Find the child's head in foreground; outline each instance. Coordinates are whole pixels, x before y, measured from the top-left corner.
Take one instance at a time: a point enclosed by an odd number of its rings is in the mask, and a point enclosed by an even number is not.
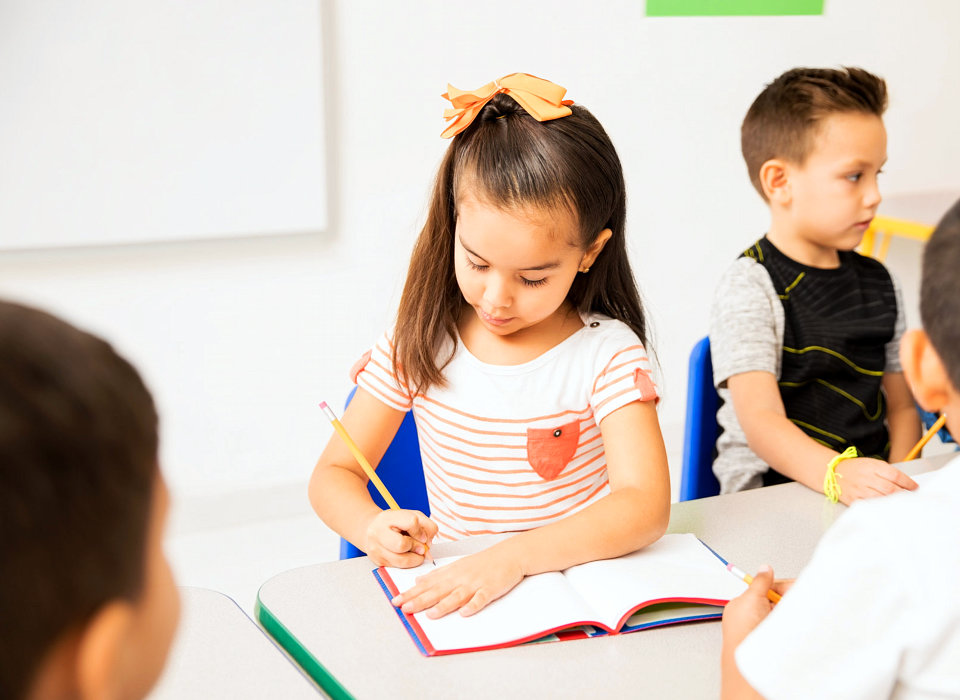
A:
[[[944,216],[927,243],[924,252],[920,299],[920,309],[923,331],[912,331],[905,335],[901,347],[901,357],[905,371],[916,399],[926,410],[946,413],[948,428],[953,436],[960,435],[960,273],[960,199]]]
[[[464,235],[476,240],[496,226],[495,215],[504,214],[545,233],[546,243],[558,259],[570,255],[575,261],[572,269],[527,270],[522,281],[529,287],[518,298],[539,300],[578,312],[596,311],[625,322],[645,341],[645,319],[626,251],[625,236],[626,195],[622,169],[616,150],[602,126],[586,108],[573,103],[565,116],[539,121],[510,95],[494,94],[468,126],[455,135],[439,168],[425,225],[414,248],[398,317],[396,358],[414,387],[443,384],[442,371],[434,356],[445,336],[453,339],[460,315],[467,305],[478,307],[485,302],[472,298],[467,279],[483,260],[464,249]],[[493,248],[520,250],[528,241],[518,235]]]
[[[178,617],[179,599],[161,546],[168,496],[159,473],[157,417],[153,401],[136,370],[103,341],[37,309],[0,301],[0,567],[4,580],[0,611],[4,631],[0,651],[0,698],[66,697],[138,698],[146,694],[162,669]]]
[[[750,107],[741,127],[741,147],[752,184],[770,206],[773,217],[782,216],[787,228],[801,237],[823,238],[821,242],[838,249],[851,249],[858,244],[880,202],[877,176],[886,159],[886,133],[881,119],[888,103],[885,80],[862,69],[852,67],[837,69],[795,68],[778,77],[763,90]]]

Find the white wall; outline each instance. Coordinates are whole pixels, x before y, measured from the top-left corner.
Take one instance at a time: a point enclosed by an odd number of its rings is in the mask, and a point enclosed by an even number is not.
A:
[[[347,368],[391,320],[434,170],[446,143],[440,139],[445,82],[469,89],[516,70],[535,73],[568,87],[569,97],[590,107],[609,131],[622,156],[629,190],[629,237],[635,269],[653,321],[656,348],[665,373],[661,420],[678,471],[688,350],[705,331],[712,288],[723,266],[765,230],[765,208],[749,185],[739,153],[739,123],[752,98],[772,77],[795,65],[859,64],[887,77],[892,95],[888,118],[890,158],[883,185],[887,193],[960,185],[960,140],[955,136],[960,104],[960,3],[946,0],[907,3],[864,0],[828,0],[824,17],[646,19],[642,0],[552,3],[493,0],[483,3],[349,1],[323,3],[330,158],[330,230],[312,236],[0,254],[0,294],[43,305],[110,338],[140,366],[157,395],[163,415],[163,458],[175,493],[193,496],[305,480],[330,431],[316,405],[322,398],[337,403],[348,389]]]

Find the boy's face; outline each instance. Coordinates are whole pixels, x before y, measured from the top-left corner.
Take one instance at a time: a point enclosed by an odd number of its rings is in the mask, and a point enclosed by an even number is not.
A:
[[[163,669],[179,618],[180,606],[179,595],[163,547],[163,538],[169,502],[169,495],[162,477],[158,476],[154,492],[146,549],[144,585],[141,597],[135,604],[134,615],[126,645],[120,658],[124,697],[139,698],[145,696],[156,681]]]
[[[786,174],[789,190],[787,213],[791,235],[800,243],[823,251],[852,250],[858,245],[875,214],[881,199],[878,187],[878,175],[886,159],[886,133],[882,120],[876,116],[857,112],[833,113],[822,120],[814,137],[814,146],[803,165],[786,164]]]

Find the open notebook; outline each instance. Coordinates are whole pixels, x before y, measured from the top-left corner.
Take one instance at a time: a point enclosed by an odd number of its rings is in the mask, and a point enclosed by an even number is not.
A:
[[[514,589],[473,616],[463,618],[457,612],[433,621],[423,613],[409,615],[395,609],[423,655],[431,656],[502,647],[532,641],[549,641],[623,633],[674,623],[720,618],[724,604],[744,591],[747,585],[726,570],[726,563],[692,534],[669,534],[642,550],[614,559],[589,562],[566,570],[527,577]],[[435,569],[430,563],[413,569],[381,567],[373,571],[389,599],[414,585],[416,577]],[[460,557],[435,560],[440,567]]]

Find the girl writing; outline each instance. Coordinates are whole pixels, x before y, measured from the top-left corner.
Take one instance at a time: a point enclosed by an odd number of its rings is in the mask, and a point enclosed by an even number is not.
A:
[[[411,407],[417,424],[432,519],[415,510],[381,510],[369,497],[364,473],[340,439],[333,435],[311,477],[310,496],[315,510],[331,528],[366,551],[376,564],[411,568],[424,562],[426,542],[490,533],[518,533],[482,551],[420,577],[416,586],[393,599],[406,612],[473,614],[517,585],[525,576],[624,554],[656,541],[667,528],[670,496],[667,462],[655,406],[657,395],[645,349],[645,319],[625,247],[625,189],[620,161],[605,131],[587,109],[563,100],[564,88],[526,74],[513,74],[469,94],[450,88],[447,136],[453,136],[438,173],[426,222],[415,246],[394,329],[384,335],[356,370],[357,391],[341,421],[369,460],[376,465]]]

